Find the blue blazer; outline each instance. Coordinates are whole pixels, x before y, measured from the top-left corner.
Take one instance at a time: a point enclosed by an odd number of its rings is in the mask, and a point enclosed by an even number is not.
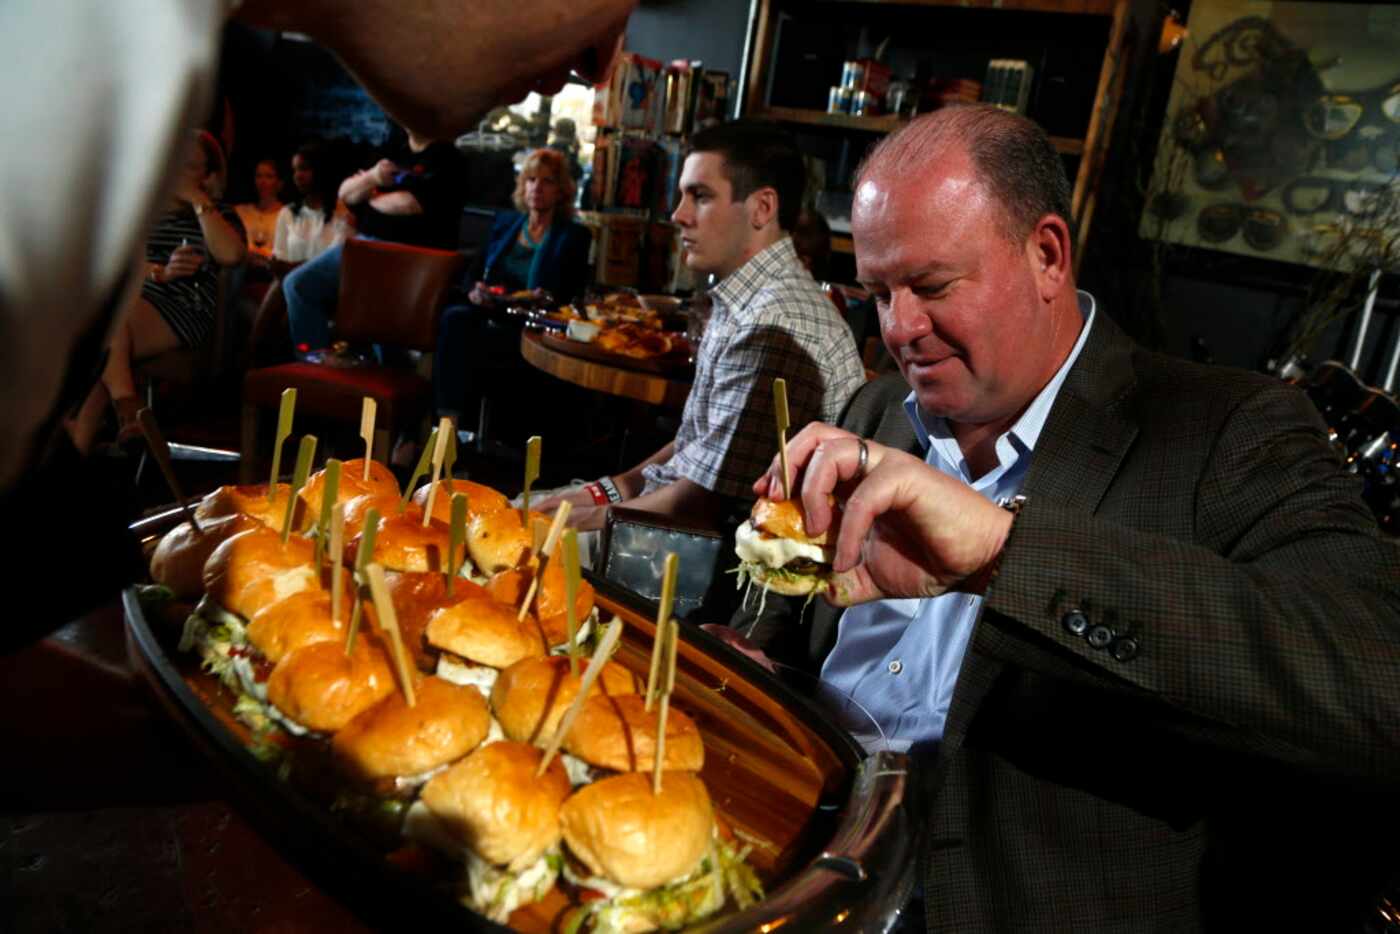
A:
[[[582,293],[590,278],[588,262],[592,234],[584,225],[571,221],[563,223],[554,223],[535,253],[530,269],[527,289],[543,288],[561,301],[571,301]],[[484,268],[480,280],[490,283],[495,265],[507,252],[527,220],[527,215],[514,211],[500,211],[495,216],[484,254]]]

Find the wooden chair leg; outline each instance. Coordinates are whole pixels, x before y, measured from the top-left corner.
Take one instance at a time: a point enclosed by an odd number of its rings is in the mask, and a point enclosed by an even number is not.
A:
[[[256,465],[256,452],[258,433],[258,407],[245,403],[242,408],[241,429],[241,453],[239,469],[240,484],[253,484]]]

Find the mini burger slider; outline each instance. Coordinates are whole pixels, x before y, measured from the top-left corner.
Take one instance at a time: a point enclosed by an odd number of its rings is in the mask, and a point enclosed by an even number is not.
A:
[[[438,494],[434,497],[432,517],[446,524],[451,522],[451,497],[459,493],[467,496],[467,516],[469,523],[474,517],[509,509],[509,502],[505,495],[488,486],[457,478],[443,478],[438,481]],[[431,489],[430,483],[417,488],[412,497],[412,503],[425,510]]]
[[[561,807],[560,822],[568,853],[563,870],[567,880],[583,891],[585,905],[569,929],[602,932],[634,932],[682,928],[722,909],[728,892],[741,910],[763,895],[761,887],[744,858],[719,837],[710,798],[700,778],[685,772],[665,772],[659,793],[654,793],[650,774],[633,773],[611,776],[579,789]]]
[[[201,521],[198,532],[188,521],[175,526],[159,542],[150,560],[150,572],[153,580],[169,589],[178,600],[195,600],[204,593],[203,570],[210,554],[224,541],[236,534],[254,528],[260,523],[246,514],[236,513]]]
[[[343,642],[316,642],[292,652],[277,664],[267,682],[267,696],[271,715],[297,736],[307,732],[333,733],[342,729],[358,715],[399,689],[386,650],[367,632],[362,630],[355,642],[353,652],[347,656]]]
[[[445,524],[431,519],[426,527],[422,524],[422,513],[416,510],[381,515],[371,560],[382,565],[387,570],[442,573],[446,570],[450,540],[450,528]],[[356,555],[363,533],[363,529],[347,545],[347,554]]]
[[[543,753],[531,745],[506,741],[484,745],[425,784],[420,799],[409,810],[405,824],[406,835],[466,860],[468,882],[467,905],[495,921],[504,923],[517,907],[539,900],[552,888],[562,864],[560,851],[560,808],[570,791],[570,783],[559,761],[552,761],[543,776],[535,776]]]
[[[567,710],[576,697],[582,682],[582,664],[578,675],[571,673],[569,657],[557,655],[522,659],[501,671],[491,691],[491,706],[506,736],[511,740],[527,742],[542,748],[547,746]],[[634,694],[640,689],[636,676],[616,662],[605,663],[588,696]]]
[[[645,710],[645,699],[639,694],[610,695],[599,694],[590,697],[584,702],[562,746],[566,752],[593,767],[620,772],[651,772],[655,764],[660,705],[654,703],[650,711]],[[695,722],[681,711],[671,707],[667,716],[663,769],[698,772],[704,765],[703,742]]]
[[[247,624],[244,642],[229,648],[228,656],[242,692],[233,710],[242,721],[255,730],[266,729],[269,720],[278,719],[277,712],[268,709],[267,683],[276,665],[289,655],[305,646],[321,642],[332,642],[343,645],[353,593],[347,587],[342,602],[342,620],[333,619],[330,593],[319,589],[299,591],[258,611]]]
[[[468,548],[473,564],[484,574],[488,575],[517,566],[527,558],[533,544],[531,532],[522,522],[519,509],[509,508],[475,515],[468,522],[467,537]],[[530,517],[549,523],[549,517],[532,511]]]
[[[542,632],[550,647],[567,646],[568,640],[567,605],[567,589],[563,562],[560,553],[556,552],[554,557],[546,561],[545,568],[532,608],[540,622]],[[528,561],[519,567],[496,572],[484,586],[494,599],[517,607],[523,600],[535,575],[536,563]],[[576,635],[579,642],[587,641],[592,625],[591,617],[595,606],[595,593],[588,581],[580,580],[575,599],[575,612],[578,629]]]
[[[456,683],[474,685],[485,695],[489,695],[500,670],[509,667],[522,659],[546,655],[546,651],[536,623],[528,614],[524,621],[517,621],[514,607],[488,599],[470,597],[434,610],[428,618],[425,634],[427,643],[441,653],[436,670],[438,675]]]
[[[391,472],[383,465],[373,461],[369,482],[363,481],[363,459],[343,463],[336,498],[337,504],[344,504],[363,495],[396,499],[399,494],[398,482]],[[311,474],[299,494],[305,505],[306,521],[308,525],[318,522],[323,504],[327,470],[323,468]]]
[[[736,531],[735,552],[741,560],[740,573],[766,589],[790,596],[803,596],[823,591],[828,587],[834,554],[825,532],[816,536],[808,535],[805,528],[805,515],[798,500],[774,501],[763,497],[754,504],[750,519],[741,524]]]
[[[290,488],[288,484],[277,483],[270,494],[267,484],[222,486],[209,493],[196,508],[195,516],[200,521],[233,514],[245,514],[280,532],[283,527]],[[293,529],[304,529],[309,521],[304,501],[299,500],[293,515]]]

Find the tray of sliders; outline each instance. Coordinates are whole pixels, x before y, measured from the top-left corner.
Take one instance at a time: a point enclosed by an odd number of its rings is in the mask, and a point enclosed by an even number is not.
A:
[[[600,306],[588,305],[581,310],[578,306],[567,305],[547,314],[550,326],[542,330],[541,339],[547,346],[566,354],[615,366],[664,375],[682,375],[692,372],[692,345],[683,332],[665,328],[667,320],[662,313],[633,308],[634,314],[604,314],[594,311]]]
[[[563,520],[528,511],[528,487],[538,473],[538,440],[532,438],[523,511],[494,489],[452,477],[452,431],[436,430],[405,492],[388,468],[366,459],[334,461],[312,474],[315,439],[303,437],[291,483],[228,487],[134,525],[150,555],[151,583],[130,588],[123,597],[132,658],[171,717],[229,780],[230,796],[265,835],[314,880],[374,924],[449,923],[463,929],[540,932],[817,929],[849,921],[857,930],[888,916],[907,887],[913,855],[902,818],[904,758],[884,753],[868,757],[818,704],[698,629],[671,619],[666,593],[653,605],[577,572],[577,546]]]

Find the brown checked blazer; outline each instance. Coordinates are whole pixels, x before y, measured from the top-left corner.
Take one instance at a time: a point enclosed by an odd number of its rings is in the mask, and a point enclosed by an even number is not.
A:
[[[1400,865],[1400,547],[1380,537],[1353,478],[1342,471],[1307,397],[1292,387],[1256,374],[1191,364],[1143,351],[1101,313],[1048,418],[1022,491],[1027,496],[968,648],[937,757],[916,759],[912,819],[919,837],[929,931],[1355,931],[1384,878]],[[888,445],[920,454],[900,403],[909,388],[894,376],[867,385],[852,401],[842,426]],[[838,613],[823,604],[813,619],[810,663],[829,652]]]

